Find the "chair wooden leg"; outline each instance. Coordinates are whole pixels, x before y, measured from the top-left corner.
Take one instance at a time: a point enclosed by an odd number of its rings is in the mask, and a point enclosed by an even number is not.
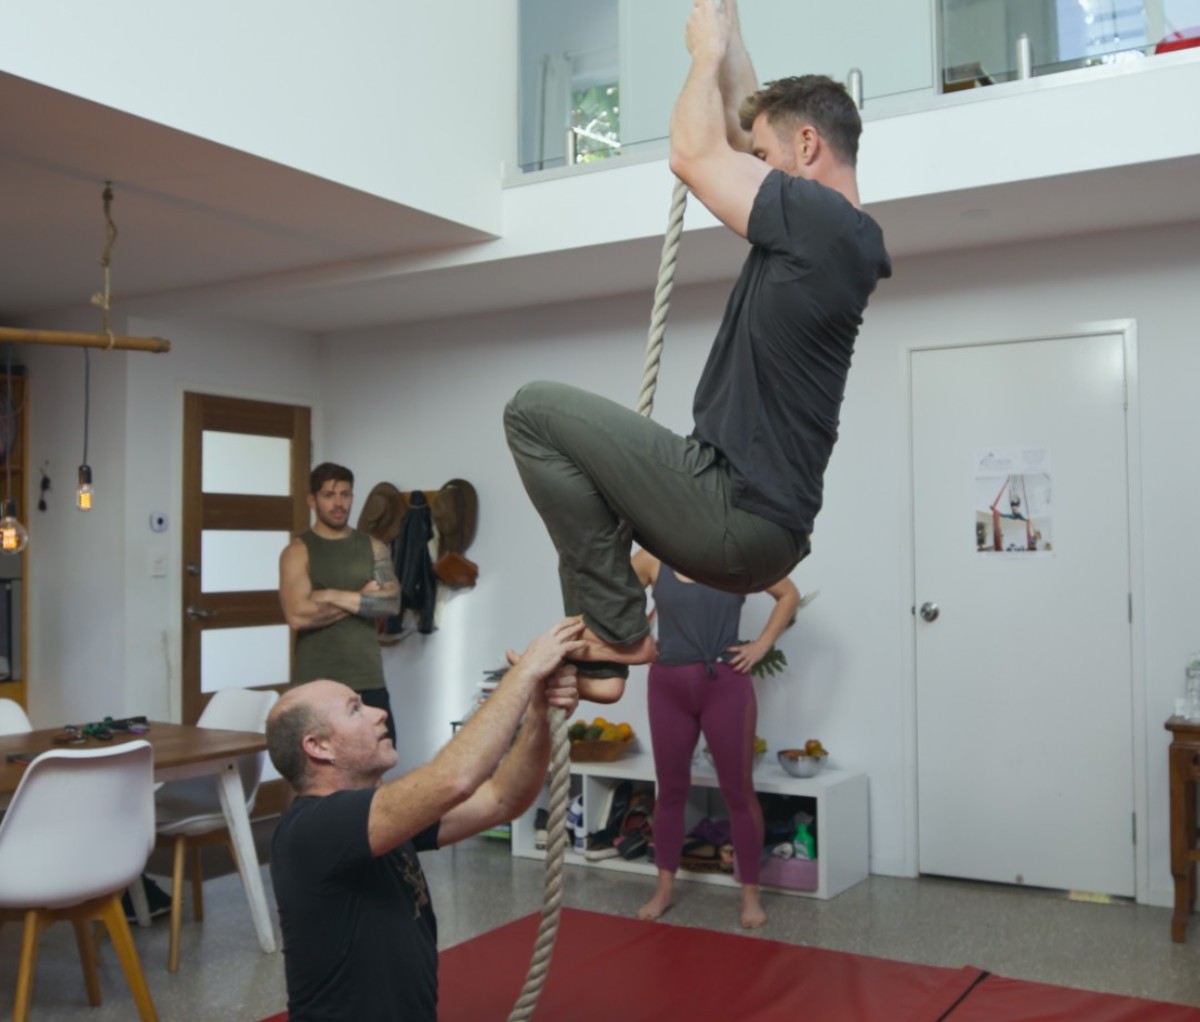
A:
[[[194,843],[192,847],[193,856],[192,861],[193,914],[195,921],[202,922],[204,918],[203,889],[203,881],[200,843]]]
[[[13,1013],[13,1022],[27,1022],[32,997],[34,976],[36,968],[39,939],[49,922],[43,914],[34,908],[24,912],[24,924]]]
[[[187,845],[187,839],[182,835],[177,835],[174,842],[174,853],[171,900],[168,971],[172,973],[177,972],[179,964],[184,875]]]
[[[101,911],[101,917],[108,931],[132,994],[141,1022],[157,1022],[158,1018],[143,971],[122,906],[119,891],[105,903]]]
[[[137,923],[140,927],[147,928],[151,925],[151,920],[146,891],[144,876],[140,876],[127,888],[134,911]]]
[[[85,919],[77,918],[72,920],[82,965],[89,1004],[98,1007],[102,1002],[97,969],[97,955],[92,922]]]

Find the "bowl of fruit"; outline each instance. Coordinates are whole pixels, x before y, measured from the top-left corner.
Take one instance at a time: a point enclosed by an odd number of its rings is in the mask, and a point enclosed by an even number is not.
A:
[[[754,746],[753,767],[756,768],[762,760],[767,750],[767,745],[766,740],[756,734],[754,742]],[[716,765],[710,750],[706,745],[703,750],[705,759],[711,768],[716,769]]]
[[[632,746],[634,738],[633,730],[628,723],[612,723],[598,716],[591,721],[577,720],[567,729],[570,742],[570,759],[574,762],[612,762],[624,755]]]
[[[829,754],[818,739],[809,739],[802,748],[791,748],[780,750],[777,755],[781,767],[790,775],[799,778],[814,778],[822,769]]]

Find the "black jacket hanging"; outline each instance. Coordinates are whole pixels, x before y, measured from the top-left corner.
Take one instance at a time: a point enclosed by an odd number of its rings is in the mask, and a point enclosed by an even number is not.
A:
[[[387,620],[384,634],[400,634],[403,610],[412,610],[418,615],[418,631],[425,635],[434,631],[434,612],[436,601],[436,581],[429,552],[429,544],[433,535],[431,510],[422,491],[415,490],[410,494],[408,510],[404,517],[400,533],[391,545],[395,571],[401,587],[401,615]]]

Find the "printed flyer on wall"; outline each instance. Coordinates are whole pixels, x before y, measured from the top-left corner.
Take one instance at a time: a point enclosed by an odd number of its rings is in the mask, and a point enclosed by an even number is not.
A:
[[[1050,451],[1045,448],[991,449],[973,456],[973,476],[975,512],[975,539],[977,553],[991,557],[1024,558],[1053,556],[1054,548],[1052,525],[1051,476]]]

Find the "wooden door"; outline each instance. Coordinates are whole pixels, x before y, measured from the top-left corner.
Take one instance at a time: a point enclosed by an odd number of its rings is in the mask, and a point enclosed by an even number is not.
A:
[[[184,418],[183,527],[183,722],[194,724],[213,692],[225,687],[284,687],[288,682],[291,641],[278,598],[278,556],[291,537],[308,527],[307,491],[310,456],[310,408],[186,392]]]

